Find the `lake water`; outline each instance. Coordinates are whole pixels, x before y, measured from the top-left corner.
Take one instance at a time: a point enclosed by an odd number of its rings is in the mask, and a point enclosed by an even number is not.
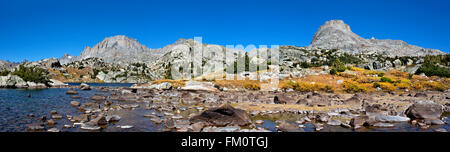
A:
[[[55,121],[58,123],[54,126],[62,131],[85,131],[78,128],[64,128],[64,124],[73,124],[66,119],[66,115],[76,116],[82,113],[70,104],[71,101],[78,101],[82,103],[91,102],[91,97],[97,94],[106,96],[113,92],[101,92],[96,89],[89,91],[84,91],[77,89],[73,89],[79,92],[78,96],[83,97],[80,99],[72,99],[72,96],[66,94],[67,88],[52,88],[50,89],[27,90],[25,89],[0,89],[0,132],[23,132],[27,131],[27,125],[32,123],[41,122],[37,119],[45,114],[50,119],[50,111],[55,110],[64,117],[63,119]],[[147,110],[143,109],[144,105],[140,102],[140,107],[134,110],[128,110],[122,109],[114,113],[122,117],[121,121],[109,125],[99,131],[115,131],[113,132],[129,131],[150,132],[161,131],[162,124],[155,124],[147,118],[142,116],[155,111],[151,110]],[[437,128],[444,128],[450,131],[450,126],[448,125],[449,120],[447,115],[447,119],[443,120],[448,124],[440,126],[433,126],[426,130],[422,130],[418,127],[414,127],[408,123],[403,123],[395,124],[395,127],[390,129],[378,128],[373,128],[358,130],[359,131],[408,131],[412,132],[417,131],[432,131]],[[341,127],[325,126],[323,131],[336,131],[340,132],[353,131],[352,129],[346,129]],[[88,85],[102,87],[127,87],[133,84],[90,84]],[[274,121],[265,120],[264,124],[258,126],[266,128],[272,131],[276,131]],[[135,128],[127,129],[122,129],[115,127],[120,125],[131,125]],[[313,124],[306,124],[305,131],[314,131]],[[123,104],[138,104],[135,102],[128,103],[120,101]],[[29,113],[35,115],[35,117],[29,117]],[[80,85],[78,84],[70,84],[73,85]]]

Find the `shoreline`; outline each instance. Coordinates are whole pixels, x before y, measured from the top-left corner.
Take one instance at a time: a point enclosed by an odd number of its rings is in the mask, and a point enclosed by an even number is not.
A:
[[[168,90],[146,89],[134,89],[127,87],[100,87],[90,86],[90,90],[81,90],[80,86],[66,86],[70,89],[78,93],[65,95],[74,98],[79,93],[93,92],[93,96],[81,97],[82,99],[71,99],[78,102],[79,106],[74,106],[81,114],[66,116],[59,114],[61,118],[50,120],[58,122],[62,119],[70,123],[70,130],[76,132],[89,130],[94,131],[127,131],[127,127],[143,127],[139,122],[143,121],[153,125],[161,125],[157,132],[173,131],[178,132],[192,132],[251,131],[261,132],[272,131],[290,131],[301,132],[306,130],[313,131],[324,131],[334,132],[330,128],[346,131],[358,131],[375,128],[388,130],[398,128],[422,128],[422,130],[437,129],[435,123],[420,119],[410,119],[404,112],[416,102],[430,100],[442,106],[448,106],[448,91],[443,92],[435,91],[413,92],[398,94],[391,94],[386,92],[370,93],[359,93],[355,94],[349,93],[341,94],[317,92],[267,92],[250,90],[244,91],[221,91],[215,92],[199,90],[195,91],[176,89]],[[223,104],[228,104],[234,108],[244,110],[249,119],[250,123],[245,125],[215,125],[209,123],[217,121],[208,120],[200,124],[192,120],[193,117],[198,116],[206,111],[223,106]],[[44,131],[44,128],[51,129],[47,121],[37,120],[35,121],[45,123],[28,126],[28,131]],[[116,117],[121,119],[116,123],[98,123],[107,118]],[[362,118],[368,116],[362,124],[354,124],[355,119]],[[443,127],[447,127],[448,116],[444,113],[441,122],[445,122]],[[66,130],[61,125],[57,130]],[[385,121],[380,121],[376,119],[390,119]],[[74,117],[83,117],[84,121]],[[51,114],[48,118],[52,118],[55,114]],[[279,100],[275,103],[275,96]]]

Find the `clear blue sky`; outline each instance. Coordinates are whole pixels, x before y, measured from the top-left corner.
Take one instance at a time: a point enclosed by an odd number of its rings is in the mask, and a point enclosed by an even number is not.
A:
[[[284,45],[308,46],[316,30],[326,21],[333,19],[341,19],[351,26],[353,32],[365,38],[390,39],[404,40],[408,43],[428,48],[440,49],[446,52],[450,52],[450,0],[363,0],[354,1],[344,0],[290,0],[261,0],[257,1],[231,0],[222,1],[216,0],[207,1],[189,0],[173,1],[167,0],[150,0],[146,1],[126,0],[121,1],[115,0],[102,1],[66,0],[51,1],[47,0],[32,1],[18,0],[0,0],[0,60],[21,61],[25,59],[33,61],[51,57],[61,57],[64,53],[79,55],[86,46],[92,46],[109,36],[124,35],[134,38],[150,48],[159,48],[172,43],[180,38],[191,38],[202,35],[204,43],[225,45],[229,44]]]

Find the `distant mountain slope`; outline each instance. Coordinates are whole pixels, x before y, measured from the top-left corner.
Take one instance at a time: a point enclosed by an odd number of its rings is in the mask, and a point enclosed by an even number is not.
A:
[[[341,20],[330,20],[320,27],[319,29],[315,34],[309,47],[310,48],[333,49],[342,49],[349,52],[367,54],[378,54],[392,56],[420,56],[431,55],[446,54],[440,50],[432,49],[427,49],[420,47],[408,44],[403,41],[399,40],[391,40],[365,39],[357,35],[351,31],[350,26],[346,24]]]

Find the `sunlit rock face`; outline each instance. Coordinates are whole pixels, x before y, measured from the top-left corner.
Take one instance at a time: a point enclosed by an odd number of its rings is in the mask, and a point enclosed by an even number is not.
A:
[[[342,49],[346,51],[354,53],[373,54],[378,54],[392,56],[418,56],[433,55],[444,54],[442,51],[434,49],[427,49],[420,47],[408,44],[403,41],[399,40],[392,40],[388,39],[384,40],[380,40],[373,38],[369,39],[365,39],[352,32],[349,25],[345,24],[343,20],[330,20],[320,27],[314,36],[310,45],[309,48],[336,49]]]

